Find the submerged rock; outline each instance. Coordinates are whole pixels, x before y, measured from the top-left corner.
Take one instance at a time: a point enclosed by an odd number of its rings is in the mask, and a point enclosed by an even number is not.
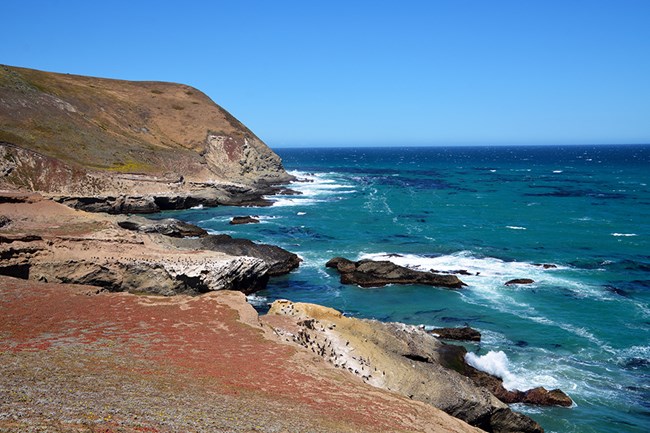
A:
[[[416,271],[402,266],[397,265],[389,261],[382,261],[364,260],[353,262],[345,258],[340,257],[336,257],[326,263],[326,267],[337,269],[341,275],[340,280],[342,284],[356,284],[362,287],[378,287],[390,284],[415,284],[458,289],[466,285],[454,275],[442,275],[429,272]]]
[[[554,269],[558,267],[558,266],[554,264],[542,263],[535,263],[534,266],[541,267],[545,269]]]
[[[534,280],[526,278],[520,278],[516,279],[513,279],[506,282],[505,285],[512,285],[529,284],[533,284],[534,282]]]
[[[259,219],[256,218],[252,216],[236,216],[231,219],[231,220],[229,224],[234,225],[247,224],[256,223],[260,223]]]

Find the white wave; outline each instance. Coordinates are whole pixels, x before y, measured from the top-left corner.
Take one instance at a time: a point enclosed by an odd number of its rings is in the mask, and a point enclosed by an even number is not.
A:
[[[542,285],[550,285],[572,291],[575,296],[601,299],[605,296],[600,288],[566,277],[564,271],[570,269],[562,266],[552,269],[545,269],[532,263],[520,262],[509,262],[493,257],[477,258],[469,250],[452,254],[434,257],[430,257],[407,254],[399,255],[382,253],[368,254],[361,254],[358,259],[388,260],[398,265],[421,271],[430,271],[449,272],[463,270],[467,273],[459,276],[461,280],[467,284],[470,291],[462,291],[458,293],[465,302],[489,307],[498,311],[537,323],[562,329],[569,333],[588,340],[605,352],[611,352],[613,348],[584,328],[551,319],[529,304],[517,299],[517,291],[529,290],[528,286],[507,286],[503,285],[510,279],[524,277],[533,279],[538,287]]]
[[[273,199],[274,201],[272,205],[274,207],[286,207],[291,206],[312,205],[321,201],[313,199],[297,198],[291,198],[279,197]]]
[[[462,269],[473,275],[462,275],[468,284],[472,282],[484,284],[488,278],[500,278],[502,286],[508,279],[519,277],[523,275],[545,279],[550,272],[560,269],[567,269],[561,266],[555,269],[548,269],[525,262],[507,262],[497,258],[490,257],[478,258],[468,251],[461,251],[453,254],[431,257],[408,254],[402,254],[398,255],[385,253],[363,254],[359,259],[388,260],[398,265],[421,271],[429,271],[433,269],[442,272],[448,272]]]
[[[203,209],[204,208],[203,204],[199,204],[199,205],[191,207],[190,208],[190,209],[195,210]]]
[[[508,390],[523,389],[527,388],[521,379],[515,376],[509,369],[509,362],[506,354],[502,351],[489,351],[486,355],[478,356],[471,352],[466,353],[465,360],[468,364],[479,370],[500,378],[503,380],[503,386]]]
[[[246,296],[248,303],[254,306],[260,307],[268,305],[268,300],[266,297],[257,295],[256,294],[252,294]]]
[[[633,237],[638,236],[637,234],[633,233],[612,233],[611,235],[615,237]]]
[[[343,194],[350,194],[356,192],[353,185],[344,182],[337,173],[308,173],[297,171],[288,172],[300,180],[291,183],[290,188],[299,193],[298,195],[284,196],[273,196],[267,197],[274,202],[273,206],[281,207],[286,206],[309,205],[316,203],[327,201],[327,199],[333,196],[337,197]]]
[[[563,170],[554,170],[553,172],[554,174],[558,174],[563,172]]]
[[[301,216],[307,215],[306,214],[306,212],[297,212],[296,215]]]
[[[526,227],[516,226],[506,226],[506,228],[514,230],[527,230],[527,228]]]

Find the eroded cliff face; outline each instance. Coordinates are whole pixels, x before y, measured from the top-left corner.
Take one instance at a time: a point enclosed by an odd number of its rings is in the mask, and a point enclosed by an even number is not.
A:
[[[135,82],[52,73],[0,65],[0,188],[17,188],[61,195],[96,196],[143,195],[150,194],[179,196],[205,194],[217,196],[222,187],[236,185],[241,187],[283,183],[292,179],[284,170],[280,158],[239,121],[201,92],[186,85],[156,82]]]
[[[123,291],[164,295],[189,294],[194,295],[217,290],[236,290],[248,294],[265,288],[270,276],[287,273],[299,265],[300,260],[296,255],[274,246],[210,235],[200,228],[171,219],[158,221],[77,211],[35,194],[1,193],[0,198],[0,274],[19,278],[52,283],[70,283],[96,286],[111,291]]]

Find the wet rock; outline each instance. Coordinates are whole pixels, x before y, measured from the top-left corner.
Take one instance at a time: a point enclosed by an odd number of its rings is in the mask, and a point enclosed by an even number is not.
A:
[[[383,261],[363,260],[356,262],[340,257],[336,257],[326,263],[326,267],[337,269],[340,274],[340,281],[344,284],[354,284],[364,287],[378,287],[390,284],[414,284],[459,289],[466,285],[454,275],[442,275],[429,272],[416,271],[402,266],[397,265],[389,261]]]
[[[505,285],[517,285],[530,284],[534,283],[534,280],[525,278],[516,278],[518,279],[513,279],[506,282]]]
[[[472,328],[468,327],[463,327],[459,328],[437,328],[427,332],[435,335],[442,339],[454,340],[467,341],[480,341],[481,337],[480,332]]]
[[[252,216],[236,216],[231,219],[231,220],[229,224],[234,225],[247,224],[256,223],[260,223],[259,219],[256,218]]]
[[[541,263],[532,264],[535,266],[540,267],[541,267],[545,269],[554,269],[558,267],[558,266],[554,264]]]
[[[556,389],[549,391],[542,387],[534,388],[526,391],[514,390],[507,390],[503,385],[503,380],[497,377],[476,369],[465,362],[465,356],[467,351],[464,347],[460,346],[447,345],[447,348],[443,351],[444,355],[440,357],[442,365],[448,368],[452,369],[469,378],[478,386],[488,389],[491,393],[501,401],[508,404],[517,403],[523,403],[544,406],[562,406],[567,407],[572,405],[572,400],[563,391]]]

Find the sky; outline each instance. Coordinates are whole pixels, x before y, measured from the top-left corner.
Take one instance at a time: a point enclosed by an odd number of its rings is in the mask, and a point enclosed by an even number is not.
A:
[[[198,88],[239,119],[271,147],[310,146],[613,144],[650,143],[650,0],[544,0],[314,1],[251,0],[175,1],[155,0],[67,1],[1,0],[0,5],[3,27],[0,39],[0,64],[67,73],[133,80],[181,82]]]

